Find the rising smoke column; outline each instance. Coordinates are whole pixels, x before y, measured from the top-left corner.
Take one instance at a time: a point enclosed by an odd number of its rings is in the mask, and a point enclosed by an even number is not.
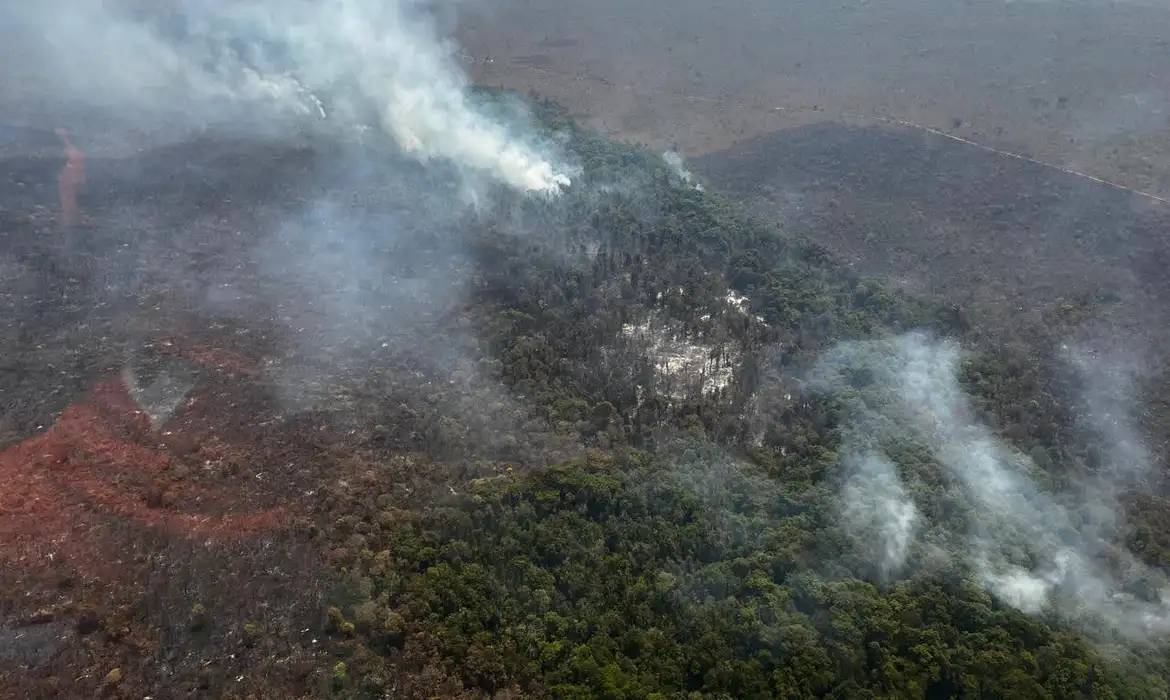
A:
[[[905,563],[918,526],[918,510],[906,492],[893,463],[882,454],[875,452],[852,455],[845,460],[848,477],[842,488],[842,518],[847,529],[862,545],[862,552],[877,568],[882,578],[889,578],[899,572]]]
[[[40,85],[57,103],[57,112],[101,109],[129,122],[153,120],[156,129],[173,120],[185,120],[190,128],[226,122],[269,129],[280,119],[326,120],[350,131],[373,122],[415,159],[448,161],[470,175],[491,179],[520,191],[555,194],[570,183],[570,172],[537,143],[527,116],[492,117],[469,98],[467,81],[453,58],[453,46],[440,38],[425,10],[409,0],[178,0],[168,3],[101,2],[97,0],[50,0],[42,3],[12,3],[0,10],[0,40],[21,43],[20,59],[0,66],[0,76],[10,85]]]
[[[428,17],[401,1],[337,0],[298,6],[301,11],[290,13],[282,2],[275,12],[271,2],[251,3],[231,14],[232,22],[243,32],[262,28],[271,45],[294,57],[295,72],[313,93],[343,93],[357,89],[349,99],[367,99],[377,113],[381,125],[403,149],[422,160],[443,158],[469,170],[486,173],[517,190],[554,193],[571,183],[567,172],[539,153],[533,145],[515,137],[504,125],[484,115],[469,103],[466,80],[453,59],[451,47],[439,39]]]
[[[694,175],[690,170],[686,168],[684,160],[681,154],[672,150],[668,150],[662,154],[663,160],[676,176],[686,184],[691,186],[698,191],[704,191],[703,185],[697,181]]]
[[[817,367],[814,385],[839,393],[850,407],[850,430],[876,442],[909,436],[926,446],[947,475],[962,487],[972,510],[965,554],[978,580],[1001,601],[1030,614],[1053,612],[1088,625],[1102,625],[1136,641],[1170,635],[1170,599],[1163,575],[1146,566],[1096,528],[1082,526],[1082,513],[1100,504],[1044,491],[1036,482],[1037,467],[1018,450],[1000,440],[988,426],[978,420],[957,378],[961,352],[958,345],[917,332],[892,339],[841,344],[825,356]],[[1142,599],[1127,589],[1129,581],[1147,581]],[[854,390],[853,379],[864,375],[870,385],[864,393]],[[845,500],[859,497],[846,490]]]

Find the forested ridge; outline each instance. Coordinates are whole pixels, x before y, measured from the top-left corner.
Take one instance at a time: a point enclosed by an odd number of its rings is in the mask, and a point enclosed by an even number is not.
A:
[[[378,697],[387,692],[475,697],[635,698],[894,697],[953,698],[1158,698],[1170,692],[1165,646],[1095,636],[1054,614],[1028,615],[998,600],[975,581],[956,535],[918,544],[907,570],[888,576],[862,555],[865,546],[840,526],[839,489],[847,408],[840,397],[809,385],[815,362],[836,344],[921,329],[968,345],[960,379],[980,415],[1040,468],[1045,483],[1060,484],[1094,466],[1093,442],[1073,429],[1072,407],[1048,349],[1084,309],[1054,321],[1050,337],[1001,340],[968,328],[962,312],[853,274],[812,241],[794,239],[679,176],[654,154],[586,132],[546,108],[546,129],[564,135],[583,172],[555,206],[505,196],[468,231],[469,297],[458,313],[436,322],[459,329],[463,356],[443,380],[380,394],[368,401],[386,417],[366,441],[354,475],[323,494],[318,511],[337,579],[326,618],[337,659],[326,671],[325,692],[345,697]],[[922,515],[942,532],[964,532],[975,513],[923,444],[909,432],[883,438],[883,448],[906,478]],[[1142,560],[1157,568],[1169,564],[1161,495],[1147,492],[1127,514],[1125,540]]]
[[[471,700],[1039,699],[1170,700],[1170,171],[1165,70],[1170,4],[1148,0],[655,3],[502,1],[485,8],[415,0],[184,2],[43,0],[0,4],[0,454],[0,698]]]

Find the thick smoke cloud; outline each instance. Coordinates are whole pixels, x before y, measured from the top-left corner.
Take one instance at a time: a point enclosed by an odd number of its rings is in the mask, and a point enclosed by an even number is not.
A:
[[[970,506],[966,555],[978,580],[1003,602],[1031,614],[1049,613],[1114,630],[1134,640],[1170,634],[1170,600],[1163,576],[1142,564],[1130,552],[1115,544],[1109,531],[1085,523],[1090,510],[1112,504],[1051,493],[1038,485],[1038,471],[1029,458],[1005,442],[977,418],[957,378],[962,353],[956,344],[916,332],[893,339],[842,344],[829,353],[818,366],[815,385],[838,393],[850,408],[850,431],[876,443],[912,439],[926,446],[948,479],[959,485]],[[1113,454],[1133,454],[1138,433],[1120,423],[1103,425],[1099,433]],[[873,490],[844,489],[845,510],[872,511]],[[1098,385],[1086,394],[1102,408],[1113,405],[1112,417],[1124,416],[1117,395],[1105,400]],[[884,527],[897,529],[897,520]]]
[[[491,114],[470,97],[466,80],[452,57],[454,47],[440,39],[426,11],[407,0],[291,0],[248,0],[230,3],[196,0],[143,4],[74,0],[58,0],[42,3],[12,3],[0,12],[3,39],[11,44],[2,70],[5,84],[47,86],[58,102],[48,110],[56,115],[68,112],[74,119],[101,116],[118,122],[135,121],[155,129],[174,122],[190,126],[221,125],[261,129],[326,125],[355,132],[376,124],[406,152],[421,161],[436,159],[453,162],[469,175],[482,176],[521,191],[555,194],[570,183],[569,174],[526,129],[512,130],[507,124],[523,125],[528,118],[518,109]],[[9,96],[20,105],[20,95]]]

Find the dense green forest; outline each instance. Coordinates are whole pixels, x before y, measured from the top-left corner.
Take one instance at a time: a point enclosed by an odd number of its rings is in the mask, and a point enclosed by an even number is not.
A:
[[[976,581],[961,552],[917,553],[907,571],[887,577],[862,555],[838,520],[846,408],[839,396],[811,389],[806,380],[819,358],[837,343],[924,329],[968,346],[960,377],[978,412],[1042,470],[1045,483],[1060,484],[1074,471],[1092,468],[1092,442],[1076,432],[1066,388],[1047,350],[1077,316],[1055,320],[1050,336],[1003,343],[967,327],[962,312],[854,275],[813,242],[788,238],[776,226],[749,218],[719,196],[696,189],[651,152],[588,133],[546,109],[548,133],[570,134],[566,147],[583,169],[574,186],[555,203],[504,197],[467,232],[470,299],[457,316],[435,322],[460,329],[463,355],[448,381],[377,389],[371,405],[387,425],[367,438],[361,475],[323,495],[319,508],[337,576],[326,619],[338,658],[325,672],[327,691],[345,697],[375,697],[427,687],[437,695],[578,698],[952,698],[1157,698],[1170,692],[1164,648],[1094,636],[1055,615],[1028,615],[998,600]],[[907,432],[885,445],[927,519],[945,531],[962,532],[972,514],[922,442]],[[1142,560],[1156,567],[1170,563],[1157,493],[1132,510],[1124,537]],[[956,537],[931,543],[941,551],[963,545]]]

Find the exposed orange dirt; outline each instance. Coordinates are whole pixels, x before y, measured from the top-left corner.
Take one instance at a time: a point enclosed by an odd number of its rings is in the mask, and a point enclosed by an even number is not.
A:
[[[167,427],[183,421],[182,411],[155,431],[146,413],[135,403],[120,378],[103,380],[83,399],[66,408],[51,428],[0,453],[0,481],[6,485],[0,493],[0,562],[63,559],[84,570],[99,568],[109,555],[91,535],[95,522],[113,518],[193,539],[234,540],[279,527],[285,519],[281,508],[253,509],[240,495],[223,489],[211,490],[174,477],[169,473],[179,460],[175,453],[194,451],[199,458],[215,458],[231,451],[230,446],[212,438],[194,446],[180,439]],[[199,346],[171,343],[174,352],[207,365],[243,374],[252,370],[240,357]]]
[[[289,354],[288,341],[259,290],[254,247],[303,205],[292,195],[309,156],[286,148],[231,140],[183,144],[121,160],[102,154],[92,135],[36,132],[44,154],[5,160],[0,180],[1,300],[0,435],[0,698],[114,697],[219,697],[226,688],[241,696],[298,697],[309,691],[328,654],[322,601],[332,583],[318,521],[329,516],[326,489],[349,472],[342,460],[353,454],[352,441],[314,411],[289,410],[267,368]],[[122,678],[115,686],[103,680],[116,668]]]

